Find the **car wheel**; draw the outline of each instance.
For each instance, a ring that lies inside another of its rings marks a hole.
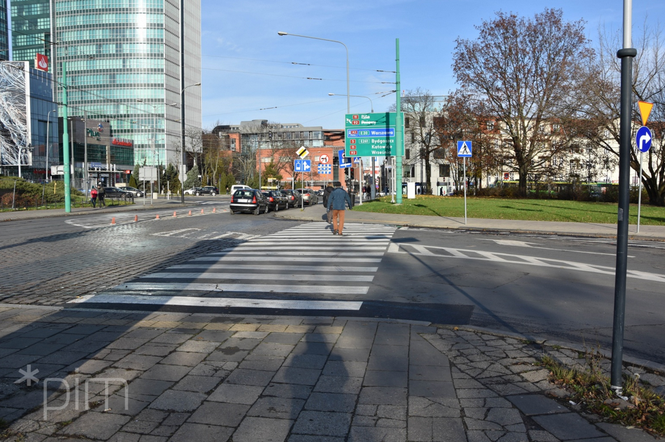
[[[269,212],[269,208],[267,205],[264,207],[264,211],[263,212],[264,214]]]
[[[275,204],[275,210],[273,211],[278,212],[279,208],[279,204]]]
[[[201,194],[198,192],[196,192],[196,196],[199,196]]]
[[[254,215],[259,215],[260,213],[260,207],[258,204],[256,208],[254,211]]]
[[[236,214],[236,212],[232,210],[229,211],[230,215],[232,215]]]
[[[212,192],[211,195],[214,196],[217,194],[214,192]]]

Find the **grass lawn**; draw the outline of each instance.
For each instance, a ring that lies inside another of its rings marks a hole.
[[[472,218],[552,221],[617,224],[618,203],[585,202],[562,200],[482,198],[467,197],[467,217]],[[464,217],[464,197],[446,197],[419,195],[413,201],[404,197],[400,206],[390,202],[390,196],[373,201],[354,206],[353,210],[368,212],[455,217]],[[640,225],[665,225],[665,207],[657,207],[649,206],[643,203],[641,209]],[[631,204],[630,209],[630,224],[636,224],[638,208],[637,204]]]

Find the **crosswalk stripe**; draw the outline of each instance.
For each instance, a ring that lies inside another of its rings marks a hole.
[[[255,256],[257,257],[249,256],[228,255],[220,257],[215,257],[215,256],[195,258],[193,261],[198,262],[206,262],[211,261],[215,262],[240,261],[246,262],[255,261],[268,261],[272,262],[277,261],[274,257],[268,256]],[[279,262],[312,262],[312,258],[304,257],[297,257],[279,256]],[[381,258],[347,258],[343,259],[345,263],[354,262],[361,263],[359,262],[377,263],[381,262]]]
[[[283,246],[279,245],[268,246],[251,244],[247,244],[243,249],[251,250],[252,249],[258,249],[262,251],[291,250],[291,251],[312,250],[312,246],[297,247],[299,246]],[[373,247],[352,245],[354,246],[349,246],[327,247],[319,249],[320,252],[341,251],[385,251],[388,246]],[[228,248],[222,250],[222,252],[229,251],[234,251],[238,248]]]
[[[139,278],[156,279],[197,279],[242,280],[246,279],[255,280],[271,280],[310,281],[339,281],[341,276],[333,274],[320,275],[292,273],[288,274],[270,274],[250,273],[249,274],[209,271],[204,271],[200,272],[191,272],[179,273],[171,272],[155,273],[142,276]],[[346,275],[342,278],[344,282],[372,282],[374,275]]]
[[[161,291],[194,291],[217,292],[248,292],[271,293],[312,294],[338,294],[342,292],[345,294],[362,295],[366,294],[369,288],[368,286],[344,286],[336,285],[332,286],[322,285],[288,285],[266,284],[233,284],[199,283],[194,282],[186,283],[173,283],[131,282],[115,286],[114,290],[125,290],[148,291],[160,290]]]
[[[295,265],[291,264],[277,265],[238,265],[225,263],[206,265],[207,269],[245,270],[252,271],[304,271],[327,272],[369,272],[373,273],[377,271],[379,267],[345,266],[329,266],[323,265],[319,266]],[[182,264],[168,267],[166,270],[173,270],[199,269],[203,266],[199,264]]]
[[[347,252],[349,253],[331,251],[329,255],[324,255],[325,258],[340,257],[379,256],[383,256],[384,252]],[[272,256],[322,256],[322,250],[318,250],[316,251],[279,252],[281,251],[270,252]],[[209,255],[214,256],[243,255],[247,255],[261,253],[266,253],[258,250],[256,251],[249,250],[247,251],[237,249],[231,252],[214,252]]]
[[[355,301],[333,301],[311,300],[283,300],[261,299],[226,298],[195,297],[177,296],[155,296],[133,295],[123,295],[121,300],[119,296],[111,295],[97,295],[69,301],[73,303],[97,303],[104,304],[109,303],[114,304],[120,302],[130,304],[185,306],[218,307],[255,308],[300,310],[340,310],[359,311],[363,302]]]

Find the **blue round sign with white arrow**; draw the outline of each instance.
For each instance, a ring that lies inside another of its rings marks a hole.
[[[643,126],[638,129],[636,134],[636,138],[635,138],[637,146],[641,152],[647,152],[650,148],[652,140],[652,134],[648,127]]]

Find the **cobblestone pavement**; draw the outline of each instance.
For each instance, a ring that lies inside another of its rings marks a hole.
[[[154,236],[161,229],[173,229],[187,221],[173,220],[163,220],[158,222],[148,222],[85,230],[81,229],[68,233],[49,234],[43,235],[37,234],[29,238],[13,238],[4,236],[0,242],[0,266],[3,270],[3,276],[0,280],[0,302],[39,305],[62,305],[66,302],[77,297],[96,293],[146,273],[158,271],[167,267],[185,262],[199,256],[234,246],[244,241],[239,235],[213,240],[196,241],[188,238]],[[209,226],[216,226],[220,219],[217,214],[199,218],[206,218]]]
[[[149,441],[313,441],[502,441],[653,441],[652,437],[642,431],[611,424],[553,397],[562,393],[547,380],[547,372],[535,363],[543,353],[569,364],[581,363],[577,351],[537,345],[517,338],[411,322],[334,318],[254,317],[155,312],[139,313],[0,305],[0,418],[10,424],[4,434],[5,440],[49,442],[59,440]],[[663,378],[650,374],[651,385],[665,385]]]

